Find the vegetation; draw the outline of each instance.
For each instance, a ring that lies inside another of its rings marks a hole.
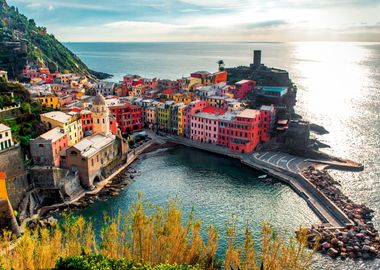
[[[106,218],[100,236],[100,242],[96,237],[91,222],[85,221],[82,217],[76,218],[68,217],[62,225],[53,229],[39,228],[33,231],[26,229],[24,235],[17,240],[17,244],[11,249],[14,238],[8,231],[4,233],[0,242],[0,268],[11,269],[48,269],[54,267],[58,269],[131,269],[132,265],[137,269],[197,269],[220,269],[222,262],[225,269],[269,269],[273,270],[286,269],[299,270],[308,268],[314,252],[306,248],[306,232],[302,229],[297,237],[287,243],[275,236],[269,225],[264,224],[262,232],[261,252],[255,250],[250,231],[246,229],[244,242],[240,245],[236,244],[236,229],[233,224],[227,231],[229,241],[223,262],[217,261],[216,252],[218,245],[218,233],[213,226],[209,226],[207,239],[203,239],[201,235],[202,226],[200,221],[193,218],[193,214],[184,222],[182,214],[174,200],[170,201],[165,209],[149,206],[140,199],[133,205],[129,214],[123,215],[119,214],[116,218]],[[185,265],[196,266],[194,268]]]
[[[91,71],[76,55],[69,50],[52,35],[47,33],[47,28],[38,26],[33,19],[29,19],[19,12],[17,8],[8,6],[5,0],[0,0],[0,67],[8,71],[11,78],[16,78],[27,63],[34,63],[40,66],[48,67],[53,71],[62,71],[66,70],[91,77],[106,78],[110,75],[102,73]]]
[[[102,255],[80,255],[82,256],[77,256],[65,258],[60,258],[55,266],[54,270],[70,270],[75,269],[90,270],[94,269],[115,270],[131,270],[129,269],[138,270],[196,270],[200,268],[191,266],[183,265],[179,265],[161,264],[154,266],[152,266],[140,263],[133,260],[119,259],[114,259],[108,258]]]
[[[52,109],[42,107],[41,104],[30,99],[29,93],[20,83],[2,82],[0,85],[0,108],[12,105],[16,105],[20,104],[20,108],[15,111],[12,115],[7,115],[0,117],[0,122],[10,127],[14,140],[20,144],[25,155],[30,156],[30,150],[29,148],[30,140],[37,137],[48,130],[40,121],[40,114],[48,111]],[[13,93],[13,98],[11,98],[10,93]]]

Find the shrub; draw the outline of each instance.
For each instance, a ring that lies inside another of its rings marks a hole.
[[[200,268],[186,265],[180,265],[160,264],[155,266],[151,266],[148,264],[139,263],[133,260],[119,259],[114,259],[108,258],[102,255],[84,255],[80,256],[76,256],[65,258],[60,258],[53,269],[56,270],[72,270],[76,269],[87,270],[97,269],[102,270],[131,270],[129,269],[138,270],[195,270]]]
[[[114,218],[105,218],[105,223],[101,231],[101,241],[97,241],[91,222],[87,221],[82,217],[77,218],[67,217],[60,227],[50,230],[42,227],[32,231],[26,228],[24,235],[14,244],[15,237],[6,231],[0,239],[0,265],[7,269],[48,269],[53,267],[58,259],[55,269],[133,269],[129,267],[143,267],[134,269],[197,269],[190,266],[197,266],[201,269],[217,269],[221,268],[215,254],[218,246],[218,233],[211,224],[208,229],[208,236],[205,241],[201,236],[202,225],[200,221],[194,220],[192,212],[185,223],[175,200],[170,200],[166,208],[154,207],[155,211],[146,212],[147,205],[140,199],[133,205],[129,214],[120,214]],[[309,267],[314,252],[306,249],[306,230],[301,230],[297,237],[286,243],[275,235],[269,225],[264,224],[262,232],[261,252],[254,249],[254,244],[248,227],[245,232],[245,240],[240,247],[236,245],[236,228],[232,223],[227,230],[228,244],[223,262],[225,269],[257,270],[262,269],[278,270],[282,269],[303,270]]]

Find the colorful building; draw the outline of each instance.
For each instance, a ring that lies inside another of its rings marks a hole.
[[[190,138],[191,134],[191,116],[196,113],[200,112],[203,109],[208,106],[208,102],[203,100],[197,100],[193,101],[186,107],[182,110],[183,118],[183,136],[187,138]]]
[[[216,84],[224,82],[227,82],[227,75],[228,77],[227,71],[221,71],[214,73],[212,77],[213,77],[212,79],[212,83]]]
[[[224,114],[226,111],[212,107],[205,107],[201,112],[193,114],[191,118],[191,139],[203,142],[211,143],[216,144],[218,141],[219,117]]]
[[[126,103],[116,104],[109,107],[111,113],[115,118],[119,128],[123,134],[129,134],[137,131],[141,131],[143,123],[142,118],[142,108],[139,106],[130,104],[129,102],[124,102]]]
[[[31,153],[34,165],[47,166],[51,166],[60,167],[60,157],[61,151],[68,147],[68,139],[67,134],[61,127],[57,127],[43,134],[37,138],[31,141],[30,146]]]
[[[7,149],[13,146],[13,141],[11,132],[11,128],[1,123],[0,124],[0,151]]]
[[[157,121],[156,116],[156,112],[157,108],[153,106],[148,106],[150,107],[145,108],[145,116],[144,121],[149,128],[151,128],[156,127]]]
[[[55,111],[47,113],[41,115],[41,121],[48,126],[49,129],[54,129],[52,128],[58,127],[62,128],[68,135],[68,145],[71,146],[79,142],[83,137],[82,125],[81,118],[80,114],[72,112],[66,113],[59,111]]]
[[[252,92],[252,89],[256,86],[256,82],[252,80],[242,80],[236,83],[235,84],[235,88],[233,92],[234,94],[234,98],[240,100],[245,99],[248,94]]]
[[[229,112],[222,116],[219,120],[219,125],[218,144],[228,147],[231,151],[243,153],[248,153],[253,151],[256,147],[260,141],[260,136],[261,116],[260,111],[248,109],[246,109],[238,113],[234,112]]]
[[[43,97],[38,97],[36,98],[38,102],[42,104],[42,106],[49,108],[58,109],[61,107],[60,101],[58,96],[41,96]]]
[[[102,94],[97,94],[94,100],[93,105],[91,109],[93,123],[92,128],[92,134],[102,134],[106,136],[110,134],[107,133],[110,132],[110,111],[106,103],[106,100]]]
[[[159,105],[158,104],[157,111],[157,115],[156,113],[157,119],[158,129],[168,131],[172,130],[171,129],[171,124],[172,108],[175,103],[174,101],[166,101],[166,102]]]
[[[273,105],[268,106],[264,105],[260,108],[262,122],[261,127],[261,141],[266,142],[270,141],[271,137],[272,136],[275,129],[275,125],[276,119],[275,109]]]
[[[177,127],[178,132],[177,136],[183,136],[184,134],[184,123],[185,119],[184,112],[186,111],[187,105],[182,105],[178,107],[178,129]]]
[[[92,134],[93,126],[92,112],[88,110],[82,110],[80,111],[82,126],[82,128],[84,136],[88,136]]]

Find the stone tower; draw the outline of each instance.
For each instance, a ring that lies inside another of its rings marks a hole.
[[[93,127],[93,134],[98,134],[109,135],[110,133],[110,112],[106,104],[106,100],[102,94],[97,94],[97,96],[95,97],[91,111],[92,111]]]

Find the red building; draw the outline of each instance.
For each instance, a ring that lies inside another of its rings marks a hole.
[[[261,141],[266,142],[270,141],[271,137],[271,133],[274,131],[275,123],[275,109],[273,105],[268,106],[264,105],[260,107],[261,119],[262,119],[261,126]]]
[[[117,133],[118,125],[115,117],[111,116],[113,117],[110,117],[110,130],[113,135],[116,135]]]
[[[245,98],[252,90],[256,85],[256,81],[248,80],[242,80],[236,83],[235,83],[234,98],[240,100]]]
[[[143,122],[142,119],[142,109],[141,107],[136,105],[132,105],[128,102],[123,103],[125,104],[120,104],[112,106],[109,107],[111,114],[115,117],[119,128],[123,134],[130,133],[143,130],[142,129]]]
[[[81,113],[81,118],[83,134],[86,136],[90,135],[92,134],[93,126],[92,112],[87,110],[82,110]]]
[[[227,71],[220,71],[213,74],[213,83],[217,84],[223,82],[227,82]]]
[[[218,144],[221,145],[225,145],[231,150],[235,152],[246,153],[252,152],[260,142],[261,130],[261,116],[260,111],[247,109],[236,115],[226,113],[222,118],[219,119]]]

